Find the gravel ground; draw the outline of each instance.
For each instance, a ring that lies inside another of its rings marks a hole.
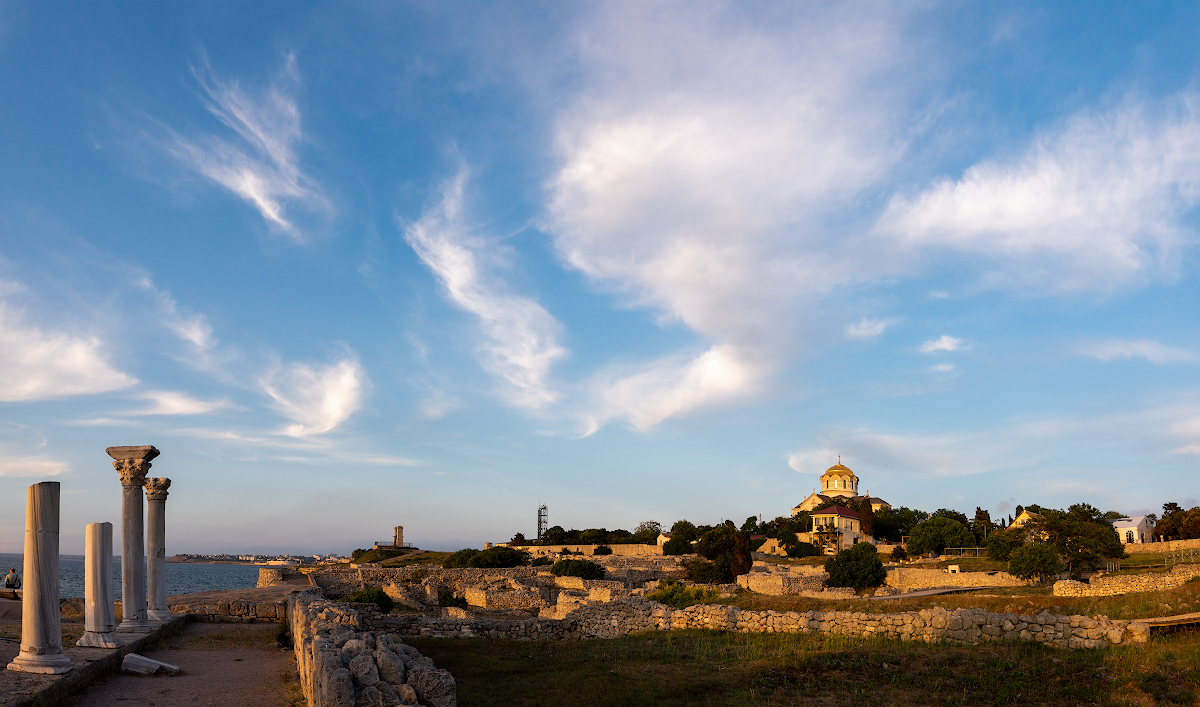
[[[136,705],[207,707],[292,707],[304,704],[291,651],[281,651],[274,640],[281,626],[277,624],[218,624],[192,623],[181,633],[166,640],[143,655],[182,667],[183,675],[144,677],[121,674],[93,685],[73,700],[74,707],[110,707]]]

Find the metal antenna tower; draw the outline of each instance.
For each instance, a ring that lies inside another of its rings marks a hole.
[[[543,504],[538,509],[537,539],[540,541],[548,527],[548,515],[547,506]]]

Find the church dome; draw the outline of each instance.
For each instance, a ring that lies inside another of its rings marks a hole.
[[[839,472],[847,472],[853,474],[852,470],[842,464],[838,463],[826,470],[825,474],[829,474]]]
[[[841,464],[840,456],[838,462],[823,473],[820,480],[822,493],[828,495],[854,497],[857,493],[857,487],[859,479],[852,470]]]

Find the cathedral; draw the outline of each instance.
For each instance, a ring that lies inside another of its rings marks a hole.
[[[812,510],[830,502],[843,503],[851,501],[858,502],[865,500],[870,502],[873,511],[892,507],[880,498],[869,497],[869,492],[863,495],[858,494],[859,479],[852,470],[842,464],[839,456],[838,463],[826,470],[820,478],[821,492],[814,489],[811,495],[791,510],[793,515]]]

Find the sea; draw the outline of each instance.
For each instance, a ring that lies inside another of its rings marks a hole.
[[[167,595],[187,594],[207,591],[255,588],[258,579],[259,567],[254,565],[173,563],[167,562],[166,568]],[[84,557],[80,555],[60,555],[59,581],[61,598],[84,598]],[[0,577],[8,573],[8,568],[16,568],[24,583],[23,554],[0,553]],[[121,557],[114,557],[113,575],[114,599],[121,600]]]

